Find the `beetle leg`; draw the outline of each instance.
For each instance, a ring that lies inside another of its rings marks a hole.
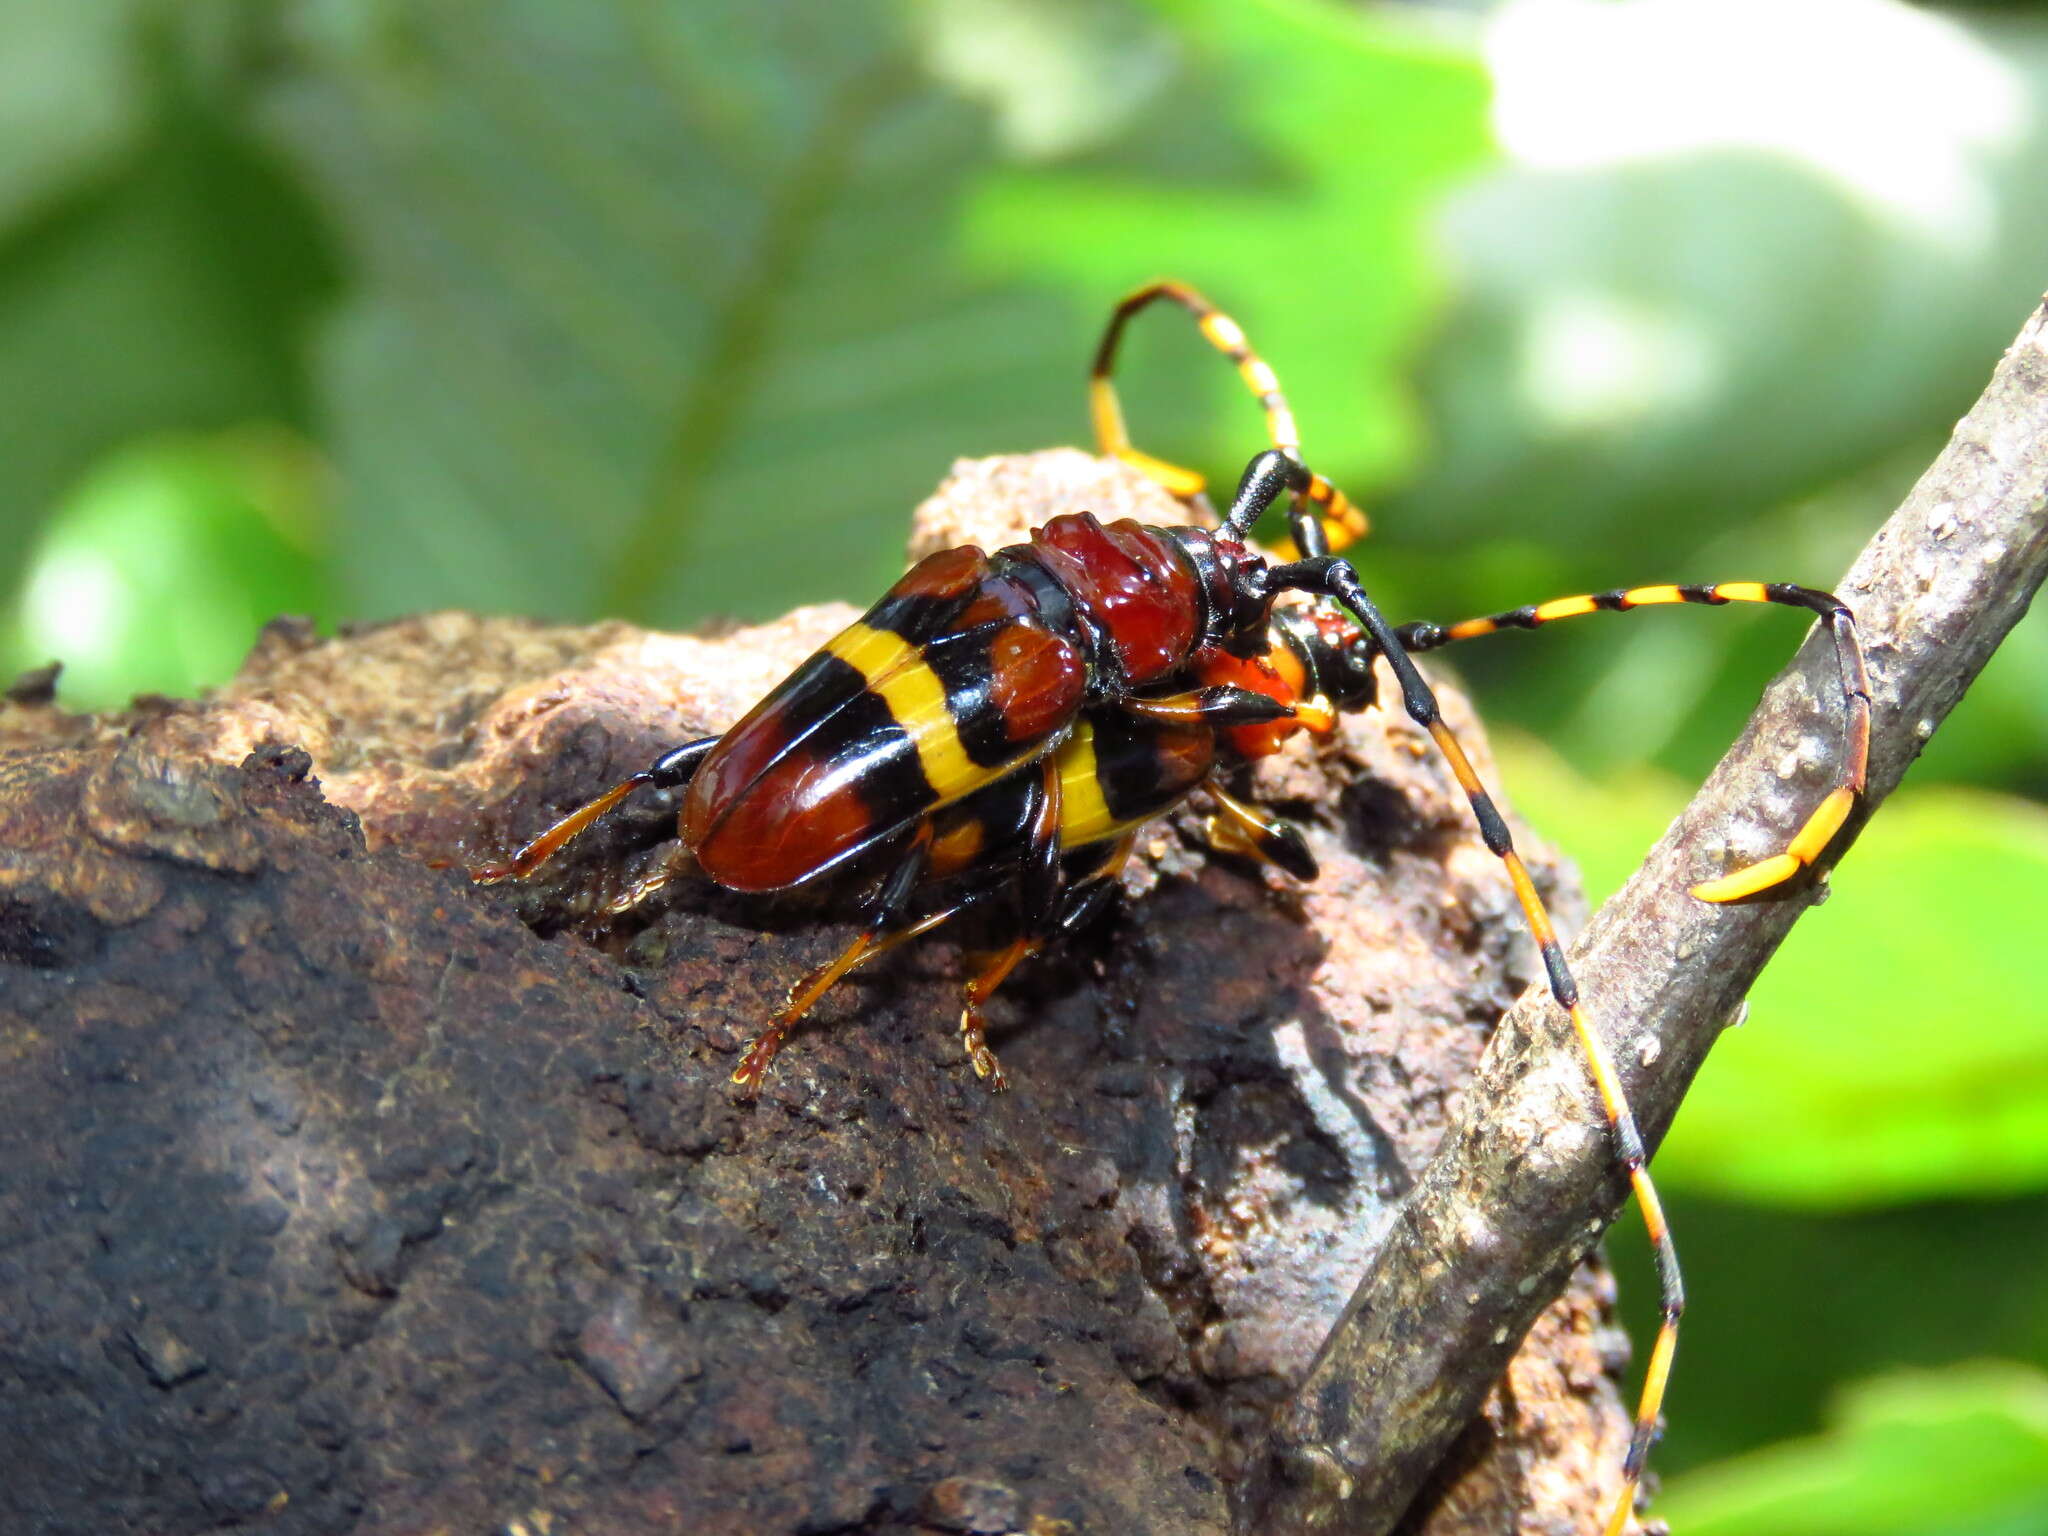
[[[959,1028],[966,1053],[976,1073],[993,1093],[1007,1089],[1007,1079],[986,1042],[982,1006],[1020,961],[1035,953],[1058,927],[1063,886],[1060,841],[1061,780],[1055,753],[1043,758],[1033,804],[1026,818],[1027,846],[1018,875],[1020,934],[966,983]]]
[[[1318,866],[1299,830],[1294,825],[1235,798],[1212,781],[1204,786],[1222,815],[1207,818],[1204,833],[1212,845],[1228,851],[1248,853],[1302,881],[1311,882],[1318,878]]]
[[[1061,906],[1056,925],[1057,935],[1064,936],[1084,927],[1118,889],[1117,882],[1136,845],[1138,832],[1134,829],[1119,838],[1095,870],[1068,885],[1062,894]]]
[[[1064,936],[1084,926],[1117,893],[1116,881],[1136,845],[1135,831],[1118,839],[1101,865],[1083,878],[1060,888],[1056,907],[1043,931],[1027,932],[1001,951],[966,984],[966,1001],[961,1024],[963,1040],[971,1060],[992,1091],[1001,1091],[1008,1083],[985,1039],[980,1008],[1021,961],[1036,953],[1050,938]]]
[[[791,999],[750,1046],[730,1078],[745,1098],[757,1095],[765,1074],[791,1029],[835,983],[851,971],[910,940],[932,931],[958,914],[964,902],[928,915],[904,927],[885,932],[871,929],[860,936],[830,963],[812,972],[792,990]]]
[[[932,833],[929,821],[920,824],[902,861],[894,868],[879,894],[871,925],[833,960],[811,972],[792,989],[788,1002],[750,1046],[730,1078],[748,1098],[758,1092],[766,1072],[790,1031],[837,981],[859,966],[946,922],[969,903],[965,900],[907,924],[902,919],[928,867]]]
[[[601,916],[609,918],[627,915],[644,904],[693,866],[694,860],[688,849],[679,845],[668,853],[654,869],[638,878],[620,894],[604,904],[599,910]]]
[[[653,781],[647,773],[637,773],[557,821],[505,860],[473,868],[469,875],[474,884],[487,885],[530,876],[546,863],[562,848],[640,787]]]
[[[1000,952],[965,984],[960,1029],[963,1045],[974,1070],[991,1092],[1003,1092],[1008,1086],[1007,1078],[985,1038],[982,1005],[1018,964],[1043,946],[1044,937],[1027,934],[1018,938]]]
[[[1142,720],[1171,725],[1208,725],[1218,727],[1267,724],[1294,717],[1295,706],[1259,691],[1222,683],[1164,697],[1123,699],[1117,702],[1123,711]]]
[[[486,885],[531,876],[565,846],[640,787],[678,788],[687,784],[704,758],[720,738],[713,735],[663,753],[647,770],[636,773],[554,823],[507,859],[475,868],[469,873],[473,883]]]

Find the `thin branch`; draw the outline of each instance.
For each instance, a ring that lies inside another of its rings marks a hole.
[[[1536,987],[1502,1020],[1457,1123],[1452,1126],[1292,1402],[1283,1410],[1240,1502],[1240,1529],[1266,1536],[1311,1532],[1374,1536],[1391,1528],[1500,1375],[1534,1319],[1614,1217],[1626,1192],[1585,1068],[1562,1015]],[[1610,1040],[1645,1135],[1654,1147],[1711,1045],[1801,911],[1825,895],[1825,885],[1806,881],[1781,897],[1716,908],[1686,894],[1693,883],[1778,850],[1830,784],[1839,698],[1832,644],[1819,631],[1770,689],[1739,740],[1628,884],[1598,912],[1570,960]],[[1944,451],[1835,589],[1855,611],[1870,659],[1873,723],[1869,792],[1837,851],[1890,791],[2027,606],[2048,569],[2048,302],[2029,321]]]

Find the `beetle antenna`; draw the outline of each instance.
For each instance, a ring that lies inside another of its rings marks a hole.
[[[1277,449],[1266,449],[1252,459],[1245,470],[1223,522],[1223,531],[1227,537],[1240,540],[1285,490],[1302,491],[1314,477],[1298,459]]]
[[[1685,1302],[1677,1253],[1648,1166],[1649,1156],[1609,1048],[1583,1003],[1547,909],[1514,845],[1508,827],[1455,736],[1443,720],[1434,694],[1347,560],[1329,556],[1272,568],[1266,578],[1276,591],[1293,587],[1334,598],[1357,619],[1381,651],[1400,682],[1405,710],[1434,740],[1468,799],[1486,846],[1505,866],[1523,915],[1540,950],[1553,1000],[1568,1017],[1599,1098],[1618,1159],[1631,1184],[1652,1248],[1661,1297],[1661,1319],[1638,1399],[1637,1413],[1623,1467],[1623,1483],[1604,1536],[1622,1536],[1633,1514],[1635,1494],[1649,1450],[1658,1435],[1660,1411]]]

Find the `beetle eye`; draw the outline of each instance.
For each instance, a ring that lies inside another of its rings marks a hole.
[[[1272,611],[1273,592],[1267,579],[1268,569],[1263,558],[1241,546],[1225,546],[1235,557],[1227,568],[1235,605],[1230,622],[1238,638],[1256,641],[1263,647]]]

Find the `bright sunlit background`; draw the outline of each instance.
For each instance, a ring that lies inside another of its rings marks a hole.
[[[11,0],[0,29],[0,663],[63,661],[62,700],[80,709],[220,682],[275,611],[338,623],[448,606],[674,626],[877,592],[898,566],[907,511],[959,456],[1084,441],[1084,364],[1108,304],[1148,276],[1191,279],[1240,318],[1294,395],[1310,459],[1374,507],[1361,565],[1396,616],[1448,619],[1609,584],[1734,578],[1829,583],[1935,452],[2048,282],[2048,5],[1967,11],[1878,0],[1569,0],[1341,5],[1320,0],[469,0]],[[2032,969],[2048,885],[2048,622],[2021,627],[1758,987],[1748,1022],[1718,1049],[1658,1163],[1693,1283],[1658,1510],[1689,1536],[2035,1536],[2048,1527],[2048,998]],[[1493,721],[1510,797],[1606,891],[1618,882],[1714,759],[1803,628],[1787,614],[1688,610],[1596,619],[1472,647],[1455,660]],[[1259,417],[1186,325],[1161,313],[1136,334],[1126,400],[1141,444],[1226,477],[1259,445]],[[1631,1230],[1617,1240],[1640,1335],[1647,1286]]]

